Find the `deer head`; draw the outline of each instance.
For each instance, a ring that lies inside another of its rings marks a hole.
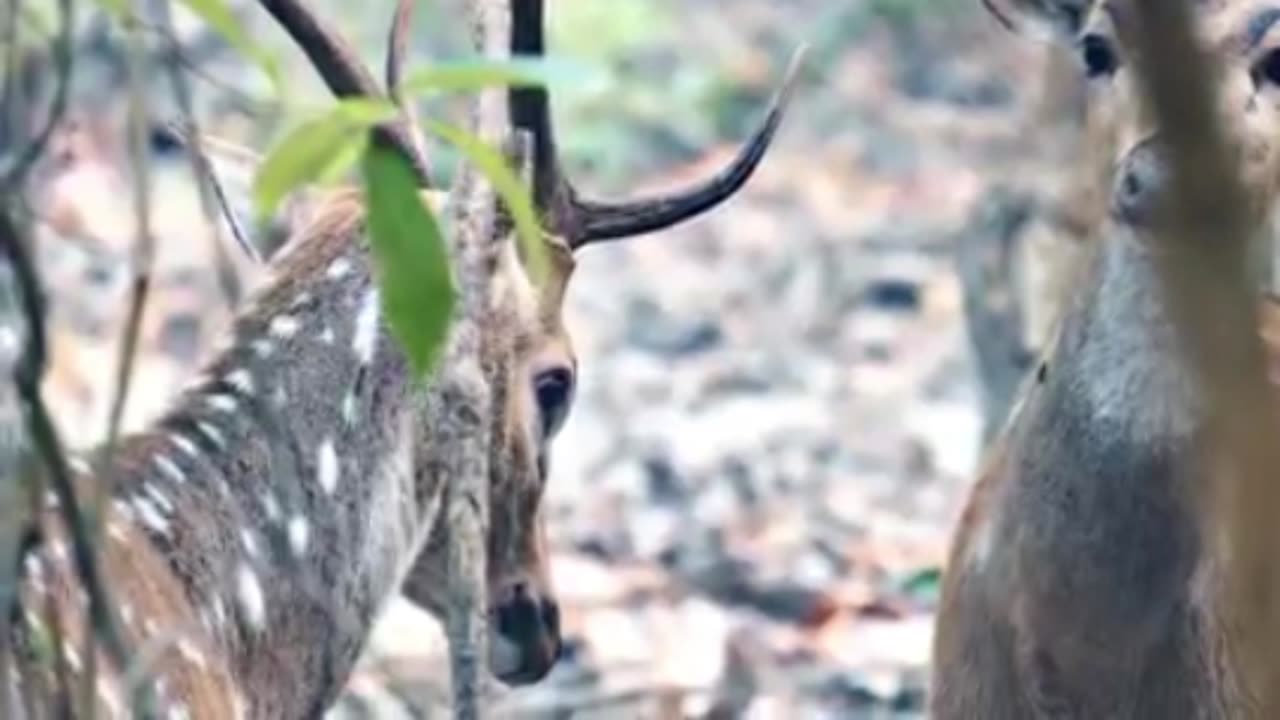
[[[533,197],[543,219],[552,273],[540,287],[533,284],[514,250],[504,257],[497,285],[506,296],[512,344],[493,381],[502,410],[493,418],[493,436],[491,522],[488,540],[491,607],[491,667],[500,679],[514,683],[535,682],[550,670],[560,651],[559,614],[548,578],[546,541],[539,505],[549,470],[549,445],[571,412],[578,362],[561,313],[576,254],[594,243],[627,238],[668,228],[706,212],[731,197],[750,177],[766,153],[783,114],[797,63],[793,67],[760,126],[719,175],[691,187],[661,196],[614,202],[583,198],[561,172],[545,89],[517,89],[508,94],[512,125],[532,135]],[[263,0],[263,5],[282,23],[310,58],[331,91],[340,96],[382,96],[382,91],[341,38],[294,0]],[[438,526],[406,579],[405,591],[412,600],[438,614],[444,610],[444,529]],[[513,1],[511,54],[534,57],[545,53],[543,0]],[[428,184],[427,162],[410,107],[402,103],[403,121],[378,129],[382,140],[412,159],[425,188]],[[400,0],[392,27],[386,65],[386,86],[397,101],[411,6],[410,0]]]
[[[1088,85],[1086,133],[1092,179],[1101,190],[1111,219],[1135,229],[1149,229],[1157,221],[1169,174],[1161,150],[1161,129],[1154,126],[1135,72],[1135,13],[1128,0],[983,0],[985,5],[1006,27],[1069,46],[1077,55]],[[1217,74],[1220,116],[1230,152],[1234,154],[1254,210],[1262,217],[1269,213],[1280,182],[1280,68],[1280,7],[1264,0],[1195,0],[1196,30]]]
[[[1214,408],[1216,390],[1196,366],[1209,351],[1223,354],[1242,377],[1262,374],[1241,349],[1237,327],[1221,331],[1226,349],[1187,347],[1207,335],[1202,327],[1248,308],[1249,299],[1226,273],[1210,272],[1200,294],[1171,293],[1161,263],[1187,247],[1178,236],[1263,229],[1274,204],[1280,165],[1274,132],[1280,95],[1280,8],[1251,0],[1194,3],[1191,19],[1218,87],[1216,114],[1247,199],[1238,218],[1233,198],[1225,211],[1172,212],[1173,178],[1167,128],[1154,121],[1139,73],[1178,73],[1178,68],[1143,66],[1137,47],[1151,47],[1152,28],[1139,26],[1162,1],[1102,0],[1094,4],[1064,0],[983,0],[1004,24],[1075,47],[1089,84],[1088,141],[1096,152],[1090,167],[1106,199],[1098,229],[1053,336],[984,463],[953,536],[934,642],[931,715],[941,720],[982,717],[1254,718],[1262,710],[1256,665],[1237,642],[1243,617],[1226,588],[1238,581],[1234,552],[1218,544],[1221,510],[1199,494],[1226,476],[1211,435],[1247,436],[1242,423],[1224,431],[1214,415],[1255,418],[1262,412],[1238,401],[1228,414]],[[1274,470],[1273,461],[1250,458],[1236,446],[1230,461]],[[1279,306],[1271,298],[1260,303],[1264,331],[1273,324]],[[1259,407],[1275,401],[1275,393],[1243,384]],[[1214,307],[1214,313],[1186,323],[1186,304]],[[1199,213],[1197,227],[1174,226]],[[1267,359],[1274,364],[1278,348],[1268,341]]]

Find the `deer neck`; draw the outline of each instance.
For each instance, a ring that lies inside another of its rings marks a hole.
[[[277,264],[279,272],[236,323],[230,344],[150,431],[131,438],[110,461],[113,502],[108,518],[126,522],[155,554],[192,610],[192,618],[228,672],[250,717],[314,717],[338,695],[383,602],[393,595],[424,541],[438,507],[440,486],[415,454],[423,428],[423,393],[415,391],[403,356],[383,329],[378,295],[361,242],[358,218],[339,215],[341,221],[319,220],[308,237]],[[130,593],[127,579],[114,590]]]
[[[1055,406],[1057,412],[1082,416],[1114,442],[1145,444],[1179,443],[1194,434],[1199,424],[1200,398],[1192,378],[1188,359],[1182,355],[1155,267],[1157,247],[1121,228],[1110,228],[1112,236],[1097,244],[1083,276],[1084,280],[1065,315],[1044,382],[1045,401]]]

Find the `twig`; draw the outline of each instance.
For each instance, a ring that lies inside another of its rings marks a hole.
[[[214,194],[218,207],[228,225],[237,244],[248,257],[256,263],[263,263],[262,251],[249,237],[239,218],[231,206],[229,197],[211,161],[203,148],[211,138],[201,132],[193,124],[183,125],[176,122],[168,122],[165,126],[188,151],[194,164],[194,170],[199,177]]]
[[[72,42],[75,25],[75,8],[73,0],[58,0],[59,14],[59,32],[54,47],[56,83],[48,118],[39,132],[21,150],[17,158],[0,179],[0,195],[13,196],[17,194],[31,167],[41,155],[53,132],[60,123],[66,109],[73,66]]]
[[[69,532],[74,567],[89,599],[90,616],[96,633],[103,638],[105,649],[112,661],[123,666],[127,652],[108,604],[96,555],[87,540],[86,524],[71,481],[71,473],[56,430],[44,404],[40,391],[40,384],[47,365],[47,347],[44,326],[45,306],[43,293],[34,267],[14,224],[7,213],[0,211],[0,257],[10,265],[14,272],[27,331],[24,353],[15,370],[14,377],[26,417],[31,441],[45,466]]]
[[[148,142],[149,126],[144,82],[145,52],[138,29],[126,20],[129,104],[128,142],[134,205],[136,235],[131,263],[133,276],[127,315],[118,356],[114,395],[110,405],[106,438],[101,451],[103,458],[111,455],[119,437],[124,409],[128,398],[138,347],[142,319],[149,293],[154,252],[154,239],[151,226],[151,191],[148,161]],[[101,535],[104,515],[114,482],[109,463],[102,463],[103,469],[94,488],[91,532],[95,543]],[[86,711],[92,716],[96,687],[97,654],[91,634],[85,658],[83,691]]]
[[[1273,515],[1280,498],[1274,475],[1280,464],[1280,433],[1273,396],[1266,382],[1264,352],[1257,333],[1257,312],[1247,267],[1249,244],[1263,220],[1252,205],[1225,143],[1213,81],[1219,75],[1192,32],[1190,1],[1140,0],[1135,3],[1138,68],[1152,114],[1160,127],[1172,165],[1169,248],[1155,254],[1181,346],[1205,389],[1208,408],[1207,436],[1214,452],[1213,487],[1199,488],[1210,505],[1205,538],[1226,559],[1226,612],[1223,618],[1246,686],[1256,701],[1254,717],[1280,717],[1280,665],[1274,661],[1280,634],[1279,589],[1272,559],[1276,538]]]
[[[1,42],[6,51],[4,71],[3,104],[0,108],[0,139],[10,144],[15,144],[21,134],[20,128],[26,125],[20,119],[27,106],[20,87],[20,66],[22,62],[22,47],[19,32],[19,18],[23,13],[24,7],[21,0],[12,0],[5,15],[4,36]]]
[[[215,268],[225,298],[229,307],[236,308],[240,294],[240,281],[223,244],[221,228],[217,220],[219,206],[231,226],[236,240],[245,252],[256,259],[256,254],[243,234],[228,205],[220,184],[216,180],[203,147],[203,139],[193,109],[192,94],[183,72],[175,61],[165,64],[185,129],[189,129],[187,149],[203,212],[212,232],[209,237],[214,256]],[[169,1],[159,3],[158,9],[162,31],[175,40]]]
[[[486,618],[488,609],[486,540],[489,521],[489,417],[496,400],[488,383],[483,368],[496,358],[481,358],[504,338],[496,337],[489,320],[492,260],[506,234],[501,229],[498,197],[490,185],[470,165],[462,165],[452,195],[453,250],[460,286],[462,318],[456,323],[438,383],[445,420],[441,429],[449,436],[440,438],[447,482],[445,490],[448,554],[449,604],[446,623],[451,669],[453,716],[461,720],[474,720],[484,716],[483,663],[487,655]],[[470,11],[474,41],[481,55],[500,58],[509,54],[510,10],[507,0],[471,0]],[[504,147],[508,127],[507,98],[502,88],[482,90],[472,109],[472,123],[479,138],[495,146]]]
[[[411,33],[412,16],[415,0],[398,0],[395,12],[395,20],[392,24],[388,40],[388,50],[385,69],[385,79],[388,95],[401,114],[404,121],[408,126],[415,129],[419,127],[415,98],[405,98],[402,85],[402,71]],[[427,168],[427,157],[423,133],[413,131],[408,133],[410,143],[423,168]]]

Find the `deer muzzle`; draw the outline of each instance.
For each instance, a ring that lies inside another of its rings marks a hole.
[[[1151,135],[1135,145],[1118,163],[1112,187],[1110,204],[1112,216],[1121,223],[1141,228],[1151,227],[1157,221],[1168,198],[1170,182],[1170,171],[1167,157],[1157,136]]]
[[[540,595],[527,581],[515,581],[502,590],[493,606],[491,615],[493,631],[490,653],[490,662],[492,670],[497,678],[508,685],[524,685],[538,682],[548,674],[560,657],[563,648],[560,630],[560,615],[558,605],[552,597]]]

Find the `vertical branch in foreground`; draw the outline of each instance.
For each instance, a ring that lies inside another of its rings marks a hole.
[[[486,589],[487,550],[485,542],[489,520],[489,484],[488,449],[493,396],[485,374],[492,360],[504,360],[481,355],[503,339],[489,336],[495,330],[489,321],[492,274],[505,234],[499,221],[497,194],[474,168],[463,165],[454,186],[449,221],[461,296],[461,317],[455,326],[438,381],[450,437],[440,438],[446,471],[445,514],[449,537],[448,550],[449,609],[446,626],[450,649],[453,717],[468,720],[483,717],[483,668],[488,655],[486,624],[488,601]],[[478,51],[489,58],[506,56],[509,39],[509,0],[470,0],[470,18]],[[482,90],[473,108],[471,122],[475,134],[488,144],[504,146],[508,120],[505,90],[501,87]]]
[[[1205,541],[1225,559],[1224,618],[1239,672],[1257,703],[1255,717],[1280,718],[1280,646],[1280,617],[1275,604],[1280,597],[1271,558],[1276,544],[1274,513],[1280,499],[1274,476],[1280,468],[1280,429],[1266,379],[1263,349],[1258,335],[1254,291],[1248,275],[1249,247],[1259,229],[1239,174],[1226,148],[1213,81],[1217,71],[1193,38],[1189,1],[1136,0],[1139,70],[1151,112],[1167,141],[1172,173],[1169,250],[1156,256],[1171,316],[1179,333],[1181,348],[1206,393],[1211,487],[1198,488]]]
[[[149,294],[154,253],[154,238],[151,225],[152,191],[148,155],[149,122],[146,95],[146,53],[137,19],[130,14],[125,17],[128,93],[127,143],[135,224],[135,236],[130,261],[132,279],[125,323],[117,358],[114,392],[110,404],[106,439],[100,452],[102,457],[108,457],[113,451],[121,431],[124,411],[128,400],[141,331],[141,324]],[[102,534],[102,521],[113,482],[110,472],[103,471],[94,488],[87,528],[88,535],[95,552]],[[98,669],[95,633],[89,633],[87,638],[81,689],[83,707],[91,720],[94,716]]]

